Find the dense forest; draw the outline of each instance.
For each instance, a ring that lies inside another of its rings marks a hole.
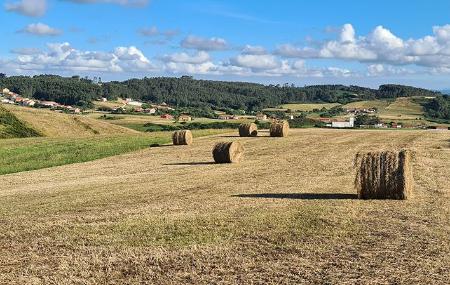
[[[332,85],[317,85],[301,87],[286,84],[282,85],[269,85],[241,82],[231,82],[204,80],[196,80],[188,76],[184,76],[180,78],[166,77],[132,79],[121,82],[115,81],[100,84],[91,80],[74,76],[69,78],[52,75],[40,75],[31,77],[24,76],[0,77],[0,87],[9,89],[24,96],[44,100],[52,100],[63,104],[84,106],[93,100],[103,96],[109,99],[124,98],[130,98],[157,103],[165,102],[171,105],[181,107],[206,107],[216,109],[228,108],[237,110],[254,111],[287,103],[318,102],[332,102],[345,103],[360,100],[367,100],[379,98],[393,98],[407,96],[435,96],[439,93],[423,89],[399,85],[381,85],[378,90],[374,89],[356,86]]]
[[[450,120],[450,96],[446,95],[442,96],[438,96],[435,98],[423,104],[426,116],[433,118],[448,120]]]

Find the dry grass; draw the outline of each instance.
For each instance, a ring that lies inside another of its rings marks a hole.
[[[291,131],[290,136],[279,141],[265,137],[241,138],[230,136],[227,140],[245,142],[246,158],[239,164],[211,164],[211,146],[225,138],[221,136],[200,139],[191,147],[160,147],[95,161],[23,173],[0,176],[0,280],[6,284],[233,284],[325,284],[446,284],[450,278],[450,192],[448,180],[450,173],[450,151],[447,133],[419,131],[357,131],[307,129]],[[355,199],[353,159],[357,152],[384,149],[400,150],[410,148],[415,154],[413,162],[416,187],[413,199],[402,201],[383,200],[369,201]]]
[[[45,136],[52,137],[85,137],[97,135],[104,135],[137,134],[138,132],[130,129],[108,123],[104,121],[92,119],[81,115],[74,115],[59,113],[45,109],[41,109],[17,106],[13,105],[3,105],[9,110],[16,115],[17,118],[31,126],[34,129]]]

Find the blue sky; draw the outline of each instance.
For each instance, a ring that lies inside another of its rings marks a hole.
[[[436,89],[450,88],[450,1],[363,1],[288,1],[225,1],[201,0],[197,1],[165,0],[4,0],[0,12],[2,43],[0,47],[0,71],[9,75],[50,73],[64,75],[100,76],[105,80],[119,80],[136,77],[192,75],[197,78],[250,81],[265,83],[294,83],[298,85],[332,83],[355,84],[374,87],[384,83],[398,83]]]

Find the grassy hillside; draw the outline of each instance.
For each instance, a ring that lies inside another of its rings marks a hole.
[[[319,110],[323,108],[327,109],[331,109],[333,107],[341,105],[338,103],[315,103],[313,104],[287,104],[281,105],[280,110],[285,110],[290,109],[294,112],[307,111],[311,111],[315,109],[319,109]]]
[[[11,112],[6,108],[0,105],[0,139],[11,138],[36,137],[41,135],[40,133],[17,118],[14,113]]]
[[[171,142],[171,132],[158,132],[160,133],[145,134],[123,135],[77,138],[66,138],[62,137],[52,138],[41,138],[19,139],[0,140],[0,175],[5,174],[32,170],[75,163],[90,161],[111,156],[127,153],[150,147],[152,145],[159,145]],[[226,132],[230,130],[201,130],[193,132],[195,138]]]
[[[1,279],[7,284],[34,282],[38,284],[58,283],[195,284],[255,284],[447,284],[450,277],[450,191],[448,180],[450,173],[450,150],[448,134],[440,132],[418,131],[344,131],[317,129],[292,130],[290,137],[279,139],[260,137],[256,138],[212,137],[203,139],[190,147],[161,147],[91,162],[4,176],[0,176],[0,249]],[[406,201],[364,201],[355,199],[353,162],[356,152],[387,148],[392,149],[407,148],[414,151],[414,166],[415,189],[413,198]],[[242,164],[224,165],[211,164],[211,147],[221,140],[238,140],[245,144],[246,153]]]
[[[115,125],[104,121],[92,119],[81,115],[74,115],[59,113],[45,109],[42,109],[23,107],[12,105],[5,105],[6,108],[18,118],[32,127],[44,136],[51,137],[85,137],[101,135],[109,135],[136,134],[136,132],[130,129]]]

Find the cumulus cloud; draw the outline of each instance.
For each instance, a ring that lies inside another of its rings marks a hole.
[[[86,4],[99,3],[103,3],[116,4],[126,6],[131,6],[140,7],[145,6],[151,1],[149,0],[65,0],[65,1],[77,3]]]
[[[206,51],[215,51],[224,50],[228,49],[228,45],[226,41],[224,39],[220,38],[213,37],[211,38],[204,38],[191,35],[190,35],[183,39],[180,45],[184,48],[194,49]]]
[[[267,52],[265,48],[261,46],[257,46],[247,45],[243,48],[242,52],[243,54],[254,55],[262,55],[267,54]]]
[[[182,52],[180,53],[175,53],[170,55],[166,55],[162,57],[163,61],[168,62],[180,63],[197,64],[202,64],[207,62],[210,61],[210,57],[208,53],[204,51],[200,51],[195,54],[190,54]]]
[[[273,53],[288,58],[315,58],[336,59],[351,60],[378,64],[401,65],[407,65],[412,64],[435,68],[450,68],[450,25],[440,26],[433,27],[433,35],[429,35],[418,39],[403,39],[397,36],[388,29],[382,26],[378,26],[366,36],[357,36],[352,24],[345,24],[339,31],[338,38],[335,40],[324,41],[319,47],[297,46],[289,44],[280,45]]]
[[[41,23],[32,23],[34,24],[30,24],[23,29],[17,32],[32,34],[32,35],[43,36],[57,36],[63,33],[62,32],[62,31],[58,29],[53,28],[45,24]]]
[[[155,26],[151,26],[153,27],[148,27],[138,30],[138,32],[141,36],[148,37],[163,37],[166,39],[164,40],[160,39],[160,41],[166,42],[174,37],[179,34],[179,30],[174,30],[176,29],[161,31]]]
[[[249,68],[255,70],[268,70],[273,69],[279,66],[280,64],[275,57],[276,56],[270,55],[263,55],[245,54],[241,54],[231,59],[230,61],[232,65],[240,67],[244,67]]]
[[[47,8],[47,5],[46,0],[22,0],[20,1],[11,2],[7,2],[4,6],[7,11],[9,11],[19,13],[26,16],[35,17],[39,17],[43,16],[46,12]]]
[[[12,69],[20,71],[26,70],[35,71],[84,71],[107,72],[130,72],[149,71],[155,68],[140,50],[133,46],[127,47],[116,47],[112,52],[92,51],[84,51],[73,48],[68,42],[64,43],[52,43],[47,45],[47,50],[20,54],[14,59],[6,61],[5,65]]]

